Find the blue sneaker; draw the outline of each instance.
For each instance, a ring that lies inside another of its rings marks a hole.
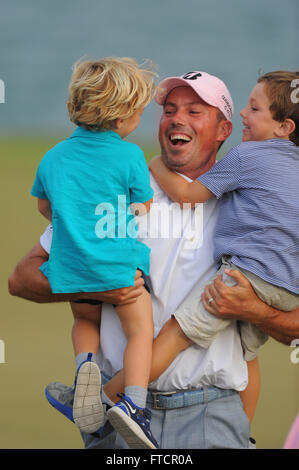
[[[151,413],[149,409],[145,408],[140,408],[135,405],[129,397],[122,393],[117,395],[122,398],[112,407],[111,407],[107,414],[109,420],[111,424],[115,429],[124,439],[130,448],[137,449],[157,449],[159,448],[157,443],[151,432],[150,427]]]
[[[73,412],[74,387],[73,385],[69,387],[59,382],[52,382],[46,386],[45,392],[46,398],[51,405],[57,410],[74,423]]]
[[[58,382],[52,382],[46,387],[45,392],[46,397],[48,401],[55,409],[61,413],[73,423],[75,423],[73,415],[74,388],[74,386],[69,387],[62,383]],[[107,404],[103,404],[104,412],[104,421],[103,425],[96,430],[92,435],[99,438],[102,434],[103,428],[107,419],[106,411],[110,408]]]
[[[73,418],[80,431],[92,434],[104,425],[104,412],[101,397],[101,375],[100,370],[96,363],[91,361],[92,353],[88,353],[87,359],[81,363],[77,370],[74,387]]]

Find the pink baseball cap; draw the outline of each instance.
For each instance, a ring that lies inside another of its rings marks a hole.
[[[193,71],[194,72],[189,72],[179,77],[168,77],[159,84],[155,95],[155,99],[158,104],[163,105],[169,92],[173,89],[180,86],[190,86],[198,95],[201,98],[208,104],[217,108],[223,113],[227,120],[232,121],[233,111],[234,111],[232,98],[224,82],[218,78],[205,72]]]

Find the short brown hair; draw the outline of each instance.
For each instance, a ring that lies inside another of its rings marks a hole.
[[[134,114],[136,110],[149,104],[153,96],[155,89],[154,78],[156,75],[153,64],[148,61],[143,64],[139,65],[131,58],[125,58],[110,57],[99,60],[91,61],[79,61],[74,64],[73,71],[69,87],[69,94],[67,105],[71,122],[90,130],[95,130],[113,129],[117,118],[125,119],[130,117]]]
[[[294,80],[299,80],[299,71],[294,72],[286,71],[275,71],[273,72],[269,72],[258,78],[257,83],[265,83],[267,95],[271,103],[270,107],[270,111],[274,120],[281,122],[288,118],[293,120],[296,127],[292,134],[289,137],[291,141],[295,143],[296,146],[299,146],[299,102],[292,99],[292,94],[295,90],[293,83],[298,86],[299,82],[294,82]]]

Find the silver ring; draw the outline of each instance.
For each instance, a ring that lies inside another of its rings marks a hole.
[[[212,304],[211,303],[214,299],[212,297],[208,300],[208,304]]]

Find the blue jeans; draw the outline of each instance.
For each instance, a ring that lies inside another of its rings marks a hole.
[[[151,430],[161,449],[214,449],[218,448],[247,449],[249,444],[250,430],[249,420],[244,412],[242,403],[238,393],[227,397],[217,399],[205,404],[195,405],[175,409],[161,410],[150,408],[152,413]],[[108,421],[104,428],[102,436],[100,439],[84,433],[82,435],[86,449],[128,449],[126,442],[113,429]],[[108,380],[103,376],[103,382]]]

